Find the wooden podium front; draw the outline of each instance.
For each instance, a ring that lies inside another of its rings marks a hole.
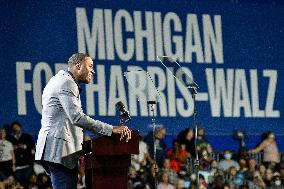
[[[129,167],[131,163],[131,154],[139,154],[139,135],[138,131],[131,131],[131,140],[125,143],[125,139],[120,142],[120,135],[105,136],[90,140],[83,143],[83,149],[85,168],[85,173],[86,185],[87,189],[127,189],[128,182],[127,178]]]

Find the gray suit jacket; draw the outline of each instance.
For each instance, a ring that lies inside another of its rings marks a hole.
[[[54,76],[50,80],[44,89],[42,96],[42,117],[41,124],[42,126],[39,132],[36,148],[35,160],[42,160],[62,164],[66,167],[72,169],[77,165],[80,152],[82,148],[83,136],[82,130],[85,129],[104,135],[110,136],[112,133],[112,126],[97,120],[95,120],[84,114],[81,107],[81,103],[78,86],[69,72],[61,70]]]

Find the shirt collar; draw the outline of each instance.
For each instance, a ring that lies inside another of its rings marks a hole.
[[[70,71],[67,71],[71,76],[75,82],[78,87],[79,93],[83,92],[82,91],[82,90],[78,82],[74,76]]]

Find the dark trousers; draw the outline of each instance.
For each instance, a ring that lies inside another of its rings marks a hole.
[[[41,163],[47,172],[51,180],[53,189],[77,189],[78,171],[77,169],[72,169],[72,170],[65,167],[63,165],[45,161],[41,161],[43,162]]]
[[[17,181],[18,180],[26,189],[28,186],[30,175],[31,177],[34,173],[33,169],[33,165],[28,165],[27,167],[20,169],[16,170],[14,174],[14,175]]]
[[[8,160],[10,161],[6,161],[0,162],[0,172],[6,177],[7,177],[13,174],[12,164],[12,160]]]

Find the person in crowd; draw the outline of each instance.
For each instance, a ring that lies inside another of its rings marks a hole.
[[[243,148],[242,147],[239,151],[238,155],[238,159],[246,159],[250,158],[250,155],[247,149]]]
[[[251,158],[247,160],[248,164],[248,169],[244,175],[246,180],[252,180],[254,179],[255,171],[256,173],[256,168],[257,164],[255,159]]]
[[[262,177],[261,176],[259,171],[255,171],[254,174],[254,178],[251,180],[249,180],[250,188],[254,188],[256,189],[260,188],[259,189],[267,187],[266,186],[266,185]]]
[[[51,188],[51,183],[50,179],[46,173],[41,173],[37,175],[37,184],[39,189],[51,189],[52,187]]]
[[[6,140],[6,132],[4,128],[0,128],[0,174],[4,175],[3,176],[3,177],[7,177],[13,174],[13,171],[15,171],[15,157],[13,149],[13,145],[10,141]]]
[[[190,157],[195,158],[196,153],[195,150],[195,144],[194,133],[193,129],[189,128],[184,130],[183,130],[178,134],[177,139],[178,140],[180,144],[185,144],[186,148],[186,151],[189,152],[190,156]]]
[[[139,154],[133,154],[131,157],[131,165],[135,167],[136,171],[139,171],[141,167],[145,167],[146,166],[147,160],[151,163],[154,163],[154,161],[150,156],[148,151],[148,147],[147,145],[143,140],[143,138],[140,134],[139,136]]]
[[[261,177],[264,178],[265,176],[266,169],[265,165],[261,164],[260,164],[258,168],[259,172]]]
[[[246,159],[242,158],[240,158],[239,161],[239,168],[240,166],[239,172],[242,172],[240,173],[245,174],[248,170],[247,162]]]
[[[199,162],[200,166],[199,164],[199,169],[205,171],[210,171],[210,166],[212,158],[210,156],[207,150],[207,148],[203,147],[205,148],[200,149],[199,154],[200,159],[199,160],[200,164]]]
[[[197,147],[197,151],[201,151],[199,150],[206,148],[207,151],[210,155],[212,152],[212,148],[211,146],[205,137],[205,132],[204,128],[198,128],[197,133],[197,139],[196,143]]]
[[[214,176],[218,169],[218,162],[214,159],[212,159],[210,163],[210,171],[209,172],[211,176]]]
[[[205,179],[205,177],[201,174],[199,174],[199,178],[198,187],[200,189],[207,189],[208,185],[208,184]]]
[[[275,140],[275,134],[271,131],[267,133],[264,140],[255,148],[251,150],[249,150],[249,153],[257,153],[261,151],[263,151],[263,161],[266,166],[266,167],[271,166],[274,168],[276,164],[280,163],[280,155],[279,150],[277,144]]]
[[[56,189],[60,188],[71,189],[77,188],[78,170],[78,163],[82,148],[83,136],[83,129],[96,133],[109,136],[113,134],[120,134],[122,139],[126,139],[127,143],[131,138],[131,130],[126,126],[114,126],[91,118],[84,113],[81,105],[80,94],[81,89],[79,83],[90,83],[94,73],[93,64],[91,57],[83,53],[75,53],[69,58],[68,65],[68,70],[61,70],[49,80],[42,93],[42,111],[41,128],[39,132],[36,148],[35,159],[36,160],[41,162],[51,178],[53,188]]]
[[[195,185],[197,184],[191,184],[189,188],[190,189],[197,189],[199,188]]]
[[[128,179],[129,188],[133,188],[133,186],[138,185],[136,184],[141,183],[140,178],[139,180],[139,176],[134,166],[130,166],[129,170]]]
[[[21,183],[17,181],[14,177],[15,176],[10,175],[12,176],[10,176],[2,181],[1,183],[0,181],[0,189],[24,189],[24,186],[20,184]]]
[[[231,188],[229,184],[227,183],[225,183],[223,187],[223,189],[232,189],[234,188]]]
[[[233,153],[229,150],[225,150],[223,155],[224,157],[224,159],[219,162],[218,167],[218,168],[224,172],[227,172],[229,168],[233,166],[234,167],[237,169],[237,172],[240,168],[238,162],[237,162],[234,160],[232,158]]]
[[[269,169],[266,169],[264,180],[265,184],[267,187],[271,187],[273,182],[273,170],[271,168],[267,168]]]
[[[179,178],[178,181],[176,189],[187,189],[185,187],[185,183],[184,179]]]
[[[214,180],[212,184],[212,187],[210,188],[215,189],[223,189],[224,185],[225,184],[224,179],[222,175],[216,175],[214,178]]]
[[[144,189],[150,189],[150,188],[147,181],[147,176],[148,176],[146,171],[147,167],[144,167],[142,168],[138,171],[139,181],[135,186],[134,188],[141,189],[139,188]]]
[[[206,173],[206,178],[205,176],[206,182],[210,185],[211,185],[214,179],[214,177],[218,172],[222,172],[218,169],[218,164],[216,160],[214,159],[212,159],[210,163],[210,169],[207,171],[204,172]],[[203,171],[199,171],[201,173],[205,171]],[[223,174],[224,173],[220,174],[223,175]],[[204,173],[203,174],[204,176]]]
[[[186,169],[186,168],[188,161],[188,157],[189,159],[191,157],[190,153],[186,150],[186,145],[182,143],[180,144],[180,148],[177,159],[179,160],[181,167],[181,169],[184,169],[182,170]]]
[[[37,175],[33,174],[32,174],[29,179],[28,182],[28,189],[39,189],[37,185]]]
[[[150,131],[146,137],[145,136],[145,141],[149,148],[149,152],[151,159],[155,160],[154,159],[154,143],[156,147],[156,163],[161,164],[161,163],[163,159],[166,155],[167,146],[164,140],[164,139],[166,135],[166,128],[162,127],[157,127],[155,131],[154,138],[154,142],[153,139],[153,133],[151,132]]]
[[[232,189],[236,188],[236,186],[234,182],[236,178],[237,172],[237,171],[236,167],[232,166],[228,169],[226,179],[226,183],[228,183],[231,189],[232,187]]]
[[[175,186],[177,185],[178,177],[177,173],[172,169],[171,168],[171,163],[169,158],[164,158],[163,161],[163,165],[161,169],[161,172],[167,172],[169,179],[168,177],[169,183],[170,183],[174,185]]]
[[[22,131],[22,125],[18,122],[16,121],[11,124],[12,132],[8,138],[7,136],[7,140],[11,141],[12,145],[13,144],[16,162],[15,165],[16,166],[15,170],[15,177],[19,182],[25,186],[23,187],[27,187],[29,178],[33,173],[34,154],[35,152],[35,144],[33,139],[31,135]]]
[[[279,174],[280,172],[280,178],[283,185],[284,185],[284,163],[282,163],[280,169]],[[283,164],[283,165],[282,166],[282,164]]]
[[[197,177],[196,173],[191,173],[189,179],[189,183],[190,183],[189,187],[190,189],[194,189],[197,188]]]
[[[181,168],[181,165],[178,158],[180,150],[180,145],[178,141],[177,140],[173,140],[172,145],[172,149],[168,149],[167,152],[167,156],[170,160],[170,168],[176,172],[179,172]]]
[[[270,188],[273,189],[284,189],[284,185],[283,185],[281,180],[280,173],[276,172],[273,174],[273,182]]]
[[[238,171],[236,176],[233,182],[234,182],[235,186],[238,188],[244,184],[245,180],[245,179],[242,172],[240,171]]]
[[[155,183],[157,178],[158,181],[158,174],[159,170],[156,170],[155,167],[156,166],[153,162],[153,164],[151,164],[148,172],[149,172],[147,176],[146,177],[146,186],[147,186],[152,189],[155,189]]]
[[[159,179],[160,182],[159,183],[157,189],[175,189],[174,185],[172,185],[169,181],[169,176],[167,171],[162,171]]]
[[[179,172],[181,169],[185,169],[187,162],[188,157],[189,159],[190,154],[186,151],[185,146],[186,148],[185,144],[181,144],[177,141],[179,140],[174,140],[173,143],[173,148],[168,150],[167,153],[167,157],[170,158],[171,162],[171,169],[176,170],[174,171]]]

